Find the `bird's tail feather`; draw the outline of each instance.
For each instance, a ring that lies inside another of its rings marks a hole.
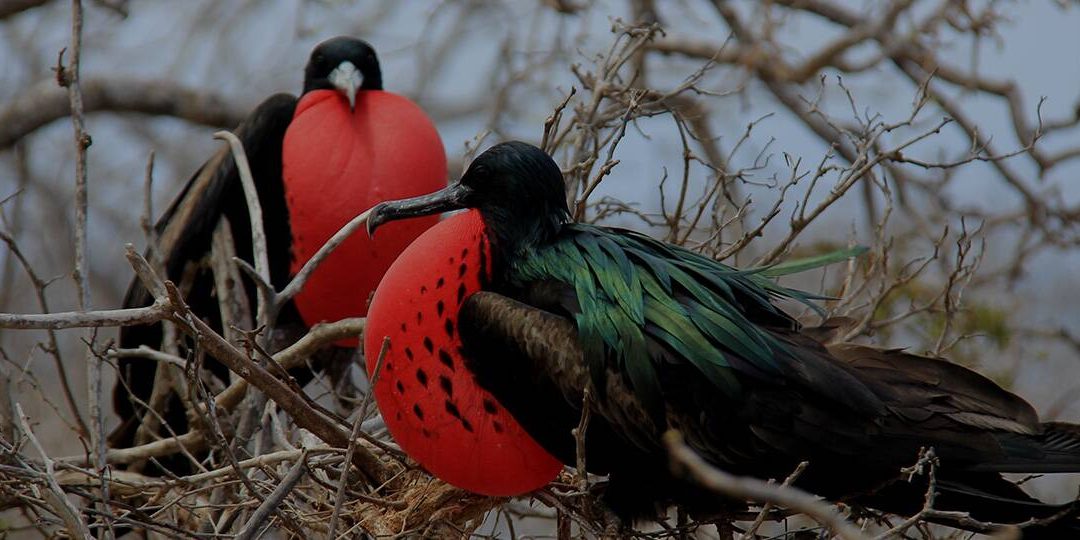
[[[926,519],[935,523],[968,530],[980,530],[979,524],[992,525],[1022,525],[1023,539],[1028,540],[1080,538],[1080,503],[1047,504],[1029,495],[1019,486],[996,473],[961,471],[950,471],[943,468],[937,472],[933,509],[945,512]],[[902,515],[912,515],[920,510],[927,487],[927,479],[924,475],[917,480],[895,482],[859,499],[860,504]]]
[[[1010,433],[999,435],[998,438],[1005,452],[1005,458],[984,463],[972,468],[972,470],[1020,473],[1049,473],[1080,472],[1080,425],[1057,422],[1042,423],[1042,432],[1034,435],[1026,435]]]
[[[965,474],[958,477],[940,478],[937,484],[938,497],[935,502],[935,507],[944,510],[961,510],[969,513],[973,519],[984,522],[1003,524],[1022,524],[1024,540],[1060,538],[1080,538],[1080,505],[1076,502],[1064,504],[1046,504],[1032,497],[1015,484],[997,475],[977,474]]]
[[[1042,423],[1040,433],[1031,435],[1005,434],[997,436],[1006,455],[1001,459],[987,462],[971,468],[972,472],[943,477],[938,484],[941,508],[946,509],[968,510],[976,520],[998,523],[1027,523],[1022,532],[1024,540],[1039,539],[1080,538],[1080,501],[1064,504],[1046,504],[1030,496],[1018,486],[996,474],[985,474],[989,472],[1032,473],[1057,473],[1080,472],[1080,425],[1056,422]]]

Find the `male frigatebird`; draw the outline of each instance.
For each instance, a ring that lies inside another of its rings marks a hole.
[[[247,153],[261,203],[272,283],[279,291],[310,257],[347,221],[379,201],[431,192],[446,185],[446,155],[434,125],[418,106],[402,96],[384,91],[377,54],[367,42],[345,36],[326,40],[313,50],[305,69],[302,95],[276,94],[263,101],[235,130]],[[242,185],[231,153],[224,147],[199,169],[157,223],[158,253],[169,279],[191,288],[186,298],[195,313],[222,327],[213,277],[206,264],[214,228],[225,219],[231,226],[237,256],[249,262],[253,261],[250,225]],[[276,328],[281,342],[289,343],[314,323],[365,315],[371,293],[390,264],[411,241],[438,219],[435,215],[421,222],[406,223],[374,241],[354,234],[321,264],[298,295],[281,311]],[[121,359],[119,381],[114,391],[114,406],[122,422],[109,441],[116,447],[131,446],[153,384],[155,365],[147,360]],[[121,328],[119,345],[128,349],[144,344],[159,348],[162,338],[161,325]],[[181,403],[173,396],[165,416],[173,432],[185,432],[186,421]],[[148,305],[153,299],[137,281],[132,283],[125,300],[125,307]],[[227,381],[227,372],[220,363],[206,362],[217,376]],[[254,285],[244,277],[251,311],[255,309]],[[345,348],[325,356],[344,356]],[[356,347],[355,339],[339,345]]]
[[[391,340],[374,393],[390,431],[403,449],[438,477],[473,491],[507,496],[543,486],[556,472],[558,463],[575,464],[574,428],[579,423],[586,387],[591,418],[585,437],[587,469],[610,476],[605,499],[622,516],[646,516],[659,503],[677,502],[701,513],[719,505],[719,499],[672,473],[661,435],[671,429],[680,431],[689,445],[709,462],[730,472],[762,478],[785,478],[803,460],[810,462],[797,484],[815,493],[895,512],[918,511],[926,488],[903,480],[901,469],[916,462],[922,448],[933,448],[939,460],[936,508],[970,511],[977,519],[1001,522],[1050,517],[1063,508],[1038,502],[999,475],[1004,472],[1037,473],[1080,471],[1080,425],[1040,422],[1031,405],[977,373],[944,360],[853,344],[825,346],[774,303],[780,298],[811,302],[806,294],[776,285],[760,271],[740,271],[696,253],[630,231],[575,223],[570,220],[560,168],[543,151],[525,143],[509,141],[479,155],[458,183],[430,195],[378,205],[369,217],[370,232],[387,222],[459,209],[469,209],[439,223],[416,240],[389,269],[372,300],[365,340],[369,372],[385,337]],[[1072,516],[1058,526],[1077,527]]]

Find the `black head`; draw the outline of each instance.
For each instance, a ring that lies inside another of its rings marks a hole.
[[[570,217],[565,195],[565,185],[560,169],[553,159],[536,146],[518,141],[511,141],[495,145],[476,158],[458,182],[432,194],[399,201],[384,202],[373,208],[367,223],[370,235],[380,225],[389,221],[434,214],[462,208],[474,208],[479,210],[496,243],[512,251],[550,239]]]
[[[348,37],[335,37],[320,43],[312,52],[305,70],[303,93],[319,89],[329,89],[341,92],[349,99],[351,108],[355,103],[355,95],[358,90],[382,90],[381,72],[377,56],[372,46],[361,40]]]

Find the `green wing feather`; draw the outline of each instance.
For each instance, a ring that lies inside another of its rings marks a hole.
[[[738,270],[688,250],[634,232],[579,224],[566,225],[555,241],[530,249],[514,260],[510,270],[510,279],[520,285],[535,281],[556,280],[573,287],[580,310],[574,315],[593,381],[601,392],[609,367],[624,374],[640,400],[657,419],[663,417],[661,387],[657,370],[665,355],[694,366],[717,390],[732,399],[739,398],[740,389],[731,360],[732,355],[766,373],[782,374],[795,360],[783,343],[764,327],[798,327],[795,321],[772,303],[774,299],[787,298],[818,308],[812,301],[821,297],[777,285],[771,278],[824,266],[862,254],[861,247],[751,270]]]
[[[792,260],[762,268],[760,274],[766,277],[773,278],[802,272],[859,257],[867,252],[868,248],[864,246],[855,246],[850,248],[834,251],[820,255]]]

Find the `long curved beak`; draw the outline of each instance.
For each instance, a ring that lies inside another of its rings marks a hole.
[[[363,83],[363,75],[351,61],[342,61],[330,74],[328,79],[333,86],[347,97],[350,106],[350,110],[354,110],[357,92]]]
[[[425,216],[460,209],[467,208],[466,200],[472,189],[459,183],[455,183],[443,189],[433,193],[407,199],[383,202],[373,207],[367,221],[367,229],[369,236],[373,237],[376,229],[383,224],[392,221]]]

